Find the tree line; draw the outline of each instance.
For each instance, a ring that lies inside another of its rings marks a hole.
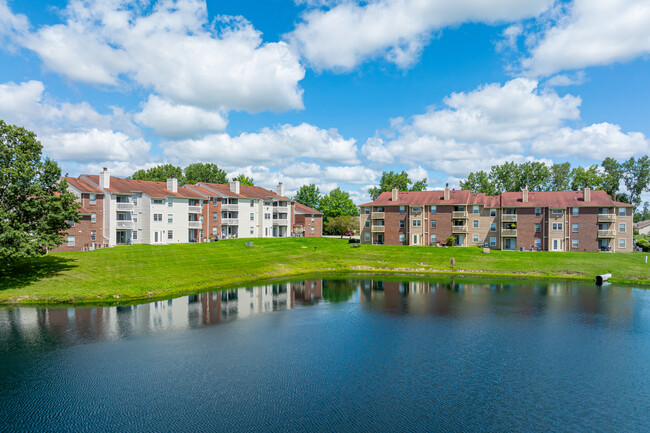
[[[165,181],[172,176],[178,180],[180,186],[187,184],[195,184],[199,182],[225,184],[229,183],[226,172],[213,163],[193,163],[184,168],[168,164],[159,165],[146,169],[139,169],[127,178],[138,180],[157,181]],[[242,185],[254,186],[254,179],[243,174],[239,174],[231,180],[239,180]]]

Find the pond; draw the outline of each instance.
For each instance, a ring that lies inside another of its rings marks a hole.
[[[84,308],[0,308],[0,431],[240,431],[244,432],[473,431],[650,432],[650,290],[559,281],[512,281],[463,278],[407,281],[367,278],[294,281],[203,294],[131,306]]]

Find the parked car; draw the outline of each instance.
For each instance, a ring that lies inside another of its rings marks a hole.
[[[345,236],[353,236],[354,234],[354,232],[352,231],[346,231],[345,234]]]

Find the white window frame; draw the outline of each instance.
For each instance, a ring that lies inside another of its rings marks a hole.
[[[625,249],[626,247],[626,239],[624,238],[619,238],[618,241],[618,248],[621,249]]]
[[[405,240],[405,234],[401,233],[399,235],[399,242],[402,242],[402,244]]]
[[[619,223],[619,233],[625,233],[626,231],[626,224],[624,223]]]
[[[250,221],[254,221],[254,215],[255,215],[254,213],[250,213]]]
[[[435,234],[431,234],[431,242],[433,243],[437,242],[437,235]]]
[[[479,211],[479,207],[478,205],[474,205],[473,208],[473,214],[479,214],[480,210]]]
[[[431,210],[430,213],[435,214],[437,213],[437,207],[435,206],[431,206]]]
[[[91,213],[91,223],[96,223],[96,213]]]
[[[579,240],[577,239],[572,239],[572,248],[579,248]]]
[[[168,223],[173,223],[173,214],[168,214],[167,224]]]
[[[479,220],[475,219],[474,221],[473,219],[473,228],[479,228]]]
[[[89,197],[89,204],[91,205],[95,205],[96,203],[96,194],[90,194]]]
[[[490,237],[490,245],[491,247],[495,247],[496,245],[496,237]]]
[[[491,208],[490,211],[490,217],[496,217],[497,213],[497,209],[495,208]]]
[[[167,233],[167,239],[169,240],[173,240],[173,230],[168,230]]]
[[[534,239],[535,248],[541,248],[541,239],[537,238]]]
[[[364,214],[368,215],[369,213],[370,215],[370,207],[365,207]]]
[[[67,240],[67,246],[70,247],[74,247],[75,245],[75,236],[73,235],[68,235]]]
[[[370,233],[365,233],[365,241],[370,241]]]
[[[572,223],[572,233],[578,233],[579,231],[579,224],[577,223]]]
[[[552,224],[552,230],[555,231],[562,231],[563,229],[563,223],[559,222],[556,222]]]
[[[541,231],[541,223],[535,223],[535,225],[534,229],[536,233],[540,233]]]
[[[575,217],[579,216],[579,208],[577,207],[573,207],[572,210],[572,216]]]
[[[618,216],[621,217],[625,217],[626,215],[626,208],[622,207],[618,209]]]
[[[96,232],[95,230],[91,230],[91,241],[96,241]]]
[[[473,236],[473,241],[474,243],[478,243],[479,241],[479,235],[476,233],[474,233]]]
[[[421,220],[419,219],[415,219],[413,220],[412,221],[412,226],[415,227],[421,227]]]
[[[535,208],[535,215],[536,217],[540,217],[541,215],[541,208],[537,207],[539,208]]]
[[[172,198],[168,198],[167,201],[168,207],[173,207],[173,200]]]
[[[490,232],[496,232],[496,223],[491,223],[490,226]]]
[[[551,213],[554,215],[561,215],[563,214],[563,210],[561,209],[552,209]]]

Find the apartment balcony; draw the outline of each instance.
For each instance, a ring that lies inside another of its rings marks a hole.
[[[502,221],[507,222],[516,222],[517,220],[517,215],[515,214],[502,214],[501,219]]]
[[[116,203],[116,210],[119,211],[130,211],[134,209],[134,207],[133,203]]]
[[[287,225],[288,223],[288,219],[286,218],[276,218],[278,219],[273,219],[273,225]]]
[[[189,206],[188,210],[190,214],[191,213],[201,213],[202,211],[202,207],[200,206]]]
[[[372,212],[371,215],[371,219],[384,219],[385,217],[385,213],[383,212]]]
[[[501,233],[503,237],[516,237],[517,235],[517,229],[503,229]]]
[[[616,221],[616,215],[614,214],[598,214],[597,222],[602,223],[611,223]]]
[[[189,228],[192,229],[201,229],[202,227],[202,222],[200,221],[189,221],[188,224]]]
[[[273,212],[282,213],[288,213],[289,209],[289,207],[287,206],[273,206]]]
[[[119,229],[133,229],[134,227],[134,222],[130,220],[117,220],[116,223],[116,228]]]
[[[614,230],[598,230],[598,238],[615,238],[616,235],[616,231]]]
[[[238,211],[239,209],[239,205],[237,204],[223,204],[222,202],[221,209],[224,211]]]
[[[454,233],[463,234],[468,232],[468,227],[465,225],[461,226],[452,226],[452,233]]]
[[[224,225],[229,225],[234,226],[238,225],[238,219],[236,218],[221,218],[221,224]]]
[[[385,226],[381,225],[373,225],[372,228],[372,232],[379,232],[383,233],[385,230]]]
[[[468,214],[467,211],[453,211],[452,214],[452,218],[455,219],[466,219],[468,218]]]

